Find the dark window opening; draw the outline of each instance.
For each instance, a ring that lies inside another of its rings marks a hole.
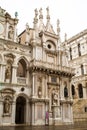
[[[78,53],[80,57],[81,55],[80,44],[78,44]]]
[[[75,94],[75,89],[74,85],[71,86],[72,96],[76,95]]]
[[[87,112],[87,107],[84,108],[85,112]]]
[[[84,75],[84,68],[82,64],[81,67],[81,74]]]
[[[72,60],[72,49],[70,47],[70,60]]]
[[[79,84],[78,86],[78,90],[79,98],[83,98],[83,91],[82,84]]]

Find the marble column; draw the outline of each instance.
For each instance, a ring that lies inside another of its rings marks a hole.
[[[71,100],[72,98],[72,93],[71,90],[72,92],[71,87],[71,79],[69,79],[69,96]]]
[[[0,99],[0,125],[4,124],[3,123],[2,114],[3,116],[3,101],[4,100]]]
[[[30,124],[29,115],[29,109],[30,111],[29,107],[29,103],[30,102],[26,101],[26,124]]]
[[[47,76],[46,74],[45,83],[45,97],[48,98],[48,91],[47,80]]]
[[[4,82],[5,80],[5,72],[6,64],[2,64],[1,67],[1,82]]]
[[[12,117],[11,123],[14,124],[15,124],[15,120],[16,112],[16,103],[17,102],[13,101],[12,106],[12,115],[11,119]]]
[[[34,125],[35,121],[35,105],[36,104],[32,103],[32,125]]]
[[[7,19],[6,24],[6,32],[5,39],[8,39],[8,33],[9,29],[8,31],[9,24]]]
[[[14,30],[14,42],[17,42],[17,31],[16,27],[17,25],[15,23]]]
[[[17,73],[17,68],[18,66],[17,65],[13,65],[12,68],[12,83],[15,83],[16,85],[17,81],[17,75],[16,77]]]
[[[32,76],[32,97],[36,96],[35,95],[35,73],[33,73]]]

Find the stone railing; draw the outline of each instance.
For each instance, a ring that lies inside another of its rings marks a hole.
[[[69,67],[58,65],[56,65],[53,63],[44,62],[39,60],[32,60],[30,64],[31,68],[33,66],[41,67],[49,69],[63,71],[69,73],[74,73],[74,70],[76,70]]]
[[[24,84],[22,85],[26,84],[26,78],[22,77],[17,77],[17,83],[20,84]]]

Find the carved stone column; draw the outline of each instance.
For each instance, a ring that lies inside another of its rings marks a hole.
[[[13,67],[12,70],[12,83],[17,83],[17,75],[16,77],[17,71],[17,67],[19,66],[16,65],[11,66]]]
[[[6,25],[6,30],[5,39],[8,39],[8,29],[9,25],[8,20],[7,18]]]
[[[29,103],[30,102],[26,101],[26,124],[29,124],[29,120],[30,122],[29,117],[29,109],[30,111],[29,107]]]
[[[5,70],[6,64],[2,64],[1,67],[1,82],[4,82],[5,78]]]
[[[16,27],[17,25],[15,23],[14,30],[14,42],[17,42],[17,32]]]
[[[3,112],[3,101],[4,100],[0,99],[0,124],[1,126],[3,122],[2,118]]]
[[[17,102],[13,101],[12,106],[12,115],[11,119],[12,117],[12,122],[10,123],[15,124],[15,116],[16,112],[15,114],[16,110],[16,103]]]
[[[45,83],[45,93],[47,99],[48,97],[48,91],[47,80],[47,76],[46,74]]]
[[[32,125],[34,125],[35,121],[35,105],[36,104],[32,103]]]
[[[36,96],[35,95],[35,73],[33,73],[32,76],[32,97]]]

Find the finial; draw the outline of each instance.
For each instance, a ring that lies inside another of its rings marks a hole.
[[[15,18],[17,18],[18,14],[18,12],[15,12]]]
[[[36,7],[35,12],[35,17],[36,19],[38,15],[38,11]]]
[[[65,41],[67,41],[67,34],[65,32],[65,36],[63,37],[65,37]]]
[[[39,18],[42,19],[43,19],[42,9],[41,7],[39,11],[40,13]]]
[[[29,26],[27,22],[26,25],[26,31],[29,35]]]
[[[35,12],[34,23],[33,21],[34,25],[34,29],[37,25],[38,21],[37,15],[38,17],[38,12],[37,8],[34,10]]]
[[[58,18],[57,23],[57,32],[59,36],[60,31],[60,27],[59,26],[60,22]]]
[[[49,7],[46,8],[47,12],[47,20],[49,23],[50,19],[49,10]]]

